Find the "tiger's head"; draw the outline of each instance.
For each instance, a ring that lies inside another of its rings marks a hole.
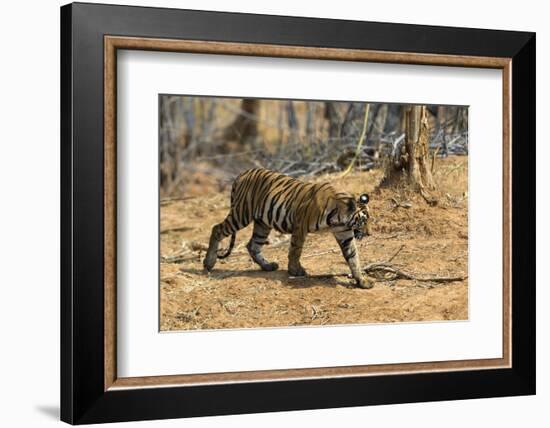
[[[357,199],[351,199],[348,203],[348,209],[352,213],[346,225],[353,230],[355,239],[359,240],[366,236],[371,235],[370,222],[370,216],[368,204],[369,200],[369,195],[365,193],[360,195]]]

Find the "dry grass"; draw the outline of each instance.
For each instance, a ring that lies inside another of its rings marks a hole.
[[[463,320],[468,318],[468,280],[439,284],[404,280],[390,281],[378,280],[372,290],[355,289],[352,280],[340,277],[327,277],[326,274],[349,272],[331,233],[308,235],[302,262],[309,274],[325,276],[289,279],[286,269],[289,236],[272,233],[269,245],[264,248],[266,259],[278,262],[281,267],[277,272],[260,272],[246,252],[245,246],[251,234],[251,226],[239,232],[234,252],[228,259],[220,260],[210,275],[203,273],[202,262],[211,227],[226,216],[229,206],[228,193],[210,189],[205,195],[166,204],[161,207],[161,257],[168,258],[178,256],[182,263],[161,263],[161,330],[207,329],[414,321]],[[437,161],[435,177],[441,189],[440,204],[431,208],[419,197],[404,190],[386,189],[374,191],[381,178],[382,171],[353,173],[342,179],[337,176],[317,178],[318,182],[330,179],[336,187],[355,192],[370,192],[373,220],[373,235],[359,242],[359,251],[363,264],[387,260],[403,245],[403,248],[392,262],[408,272],[444,276],[468,273],[467,157],[457,157]]]

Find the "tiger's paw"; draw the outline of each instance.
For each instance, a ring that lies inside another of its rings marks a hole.
[[[295,277],[297,277],[306,276],[307,274],[305,270],[302,266],[298,265],[297,267],[293,267],[289,266],[288,271],[289,275]]]
[[[279,265],[275,262],[270,262],[272,263],[267,263],[261,266],[262,270],[265,271],[274,271],[278,269],[279,267]]]
[[[359,278],[361,279],[356,280],[357,285],[359,288],[366,289],[371,289],[373,286],[374,285],[372,281],[363,279],[364,278]]]
[[[215,265],[217,260],[217,257],[215,253],[214,253],[213,257],[208,255],[208,253],[203,262],[204,269],[209,272],[211,272]]]

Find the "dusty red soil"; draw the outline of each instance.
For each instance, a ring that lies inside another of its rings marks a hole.
[[[302,257],[302,263],[311,277],[289,279],[286,269],[289,236],[273,232],[264,251],[267,260],[279,262],[280,271],[263,273],[251,260],[245,248],[251,234],[251,227],[239,231],[232,255],[224,260],[219,260],[213,272],[207,275],[203,270],[202,262],[212,226],[225,218],[229,207],[229,193],[214,190],[203,195],[166,203],[161,206],[161,281],[160,286],[161,330],[209,329],[357,323],[451,320],[464,320],[468,318],[468,280],[443,283],[397,279],[372,278],[376,284],[369,290],[355,288],[351,279],[329,274],[347,274],[349,270],[332,235],[328,233],[309,234]],[[397,267],[416,276],[451,276],[468,275],[467,157],[457,157],[437,161],[435,176],[439,189],[439,205],[430,207],[419,196],[395,189],[375,190],[382,176],[382,171],[353,173],[341,179],[338,175],[319,177],[315,181],[331,180],[335,187],[358,193],[367,191],[371,194],[371,213],[373,217],[373,234],[357,243],[362,264],[388,260],[398,252],[392,262]],[[410,208],[396,207],[395,201],[404,205],[410,204]]]

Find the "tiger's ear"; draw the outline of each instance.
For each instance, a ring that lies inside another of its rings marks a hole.
[[[370,198],[369,198],[368,194],[364,193],[366,194],[361,194],[358,200],[359,204],[365,205],[369,202]]]

